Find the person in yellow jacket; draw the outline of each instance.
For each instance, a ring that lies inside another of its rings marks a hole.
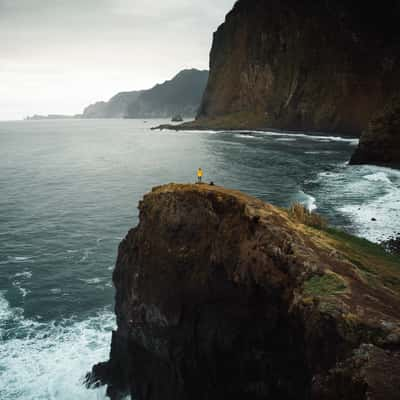
[[[202,168],[198,168],[197,173],[198,183],[201,183],[202,182],[203,172]]]

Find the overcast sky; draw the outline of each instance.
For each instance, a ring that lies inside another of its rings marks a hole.
[[[107,100],[113,95],[120,91],[148,88],[173,76],[182,68],[208,69],[208,58],[213,33],[236,0],[0,0],[0,119],[19,119],[27,115],[55,113],[71,114],[80,113],[85,106],[97,100]]]

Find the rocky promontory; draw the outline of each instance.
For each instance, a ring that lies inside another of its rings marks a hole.
[[[140,221],[120,244],[113,280],[116,290],[117,330],[113,333],[110,360],[95,366],[89,380],[108,385],[108,394],[113,400],[129,393],[139,400],[222,399],[344,399],[396,400],[400,392],[400,258],[387,254],[378,246],[331,229],[318,229],[302,224],[283,210],[241,193],[215,186],[171,184],[155,188],[139,203]]]

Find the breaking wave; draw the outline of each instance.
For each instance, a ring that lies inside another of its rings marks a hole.
[[[98,400],[105,399],[105,387],[89,391],[83,384],[84,375],[91,369],[93,364],[108,358],[111,336],[111,332],[114,327],[115,319],[111,311],[104,310],[83,321],[78,320],[73,318],[57,322],[53,321],[45,323],[23,318],[23,309],[11,307],[2,293],[0,299],[0,333],[1,337],[0,352],[0,399],[29,400],[43,400],[47,399],[68,400],[72,399]]]

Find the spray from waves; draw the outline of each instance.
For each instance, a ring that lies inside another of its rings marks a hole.
[[[108,358],[109,347],[111,338],[111,331],[114,327],[115,321],[113,314],[109,311],[101,311],[84,321],[80,321],[71,319],[58,322],[43,323],[31,320],[24,319],[22,309],[11,308],[5,298],[0,294],[0,333],[1,337],[0,352],[0,399],[29,400],[33,399],[38,400],[100,400],[105,399],[105,387],[94,390],[87,390],[83,384],[83,377],[95,363]]]
[[[380,242],[400,232],[400,171],[387,168],[371,166],[347,166],[341,165],[334,171],[320,173],[315,183],[319,188],[317,194],[329,207],[333,207],[341,214],[350,219],[353,233],[374,242]]]
[[[304,192],[305,191],[300,190],[295,197],[294,201],[299,202],[304,205],[307,209],[307,210],[311,212],[316,210],[318,208],[317,205],[316,198],[313,196]]]

